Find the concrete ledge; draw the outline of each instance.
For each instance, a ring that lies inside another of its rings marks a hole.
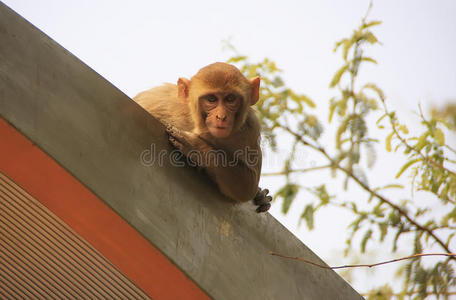
[[[222,197],[212,183],[191,168],[171,166],[168,159],[146,166],[140,162],[141,152],[154,146],[156,152],[170,150],[162,125],[120,91],[56,43],[4,5],[0,3],[0,116],[9,122],[65,168],[135,228],[214,299],[363,299],[350,286],[333,271],[320,269],[306,264],[270,256],[269,251],[303,257],[319,263],[323,262],[269,214],[257,215],[251,205],[234,205]]]

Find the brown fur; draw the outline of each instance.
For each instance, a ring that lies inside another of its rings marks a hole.
[[[216,63],[203,68],[189,80],[180,77],[178,85],[168,84],[148,90],[137,95],[134,99],[149,112],[163,123],[171,125],[168,129],[171,143],[181,150],[185,156],[190,155],[192,150],[197,150],[205,156],[210,150],[223,150],[230,160],[236,151],[250,149],[257,152],[257,161],[255,165],[248,165],[242,157],[236,165],[227,167],[213,164],[206,165],[202,167],[217,185],[223,194],[236,201],[247,201],[253,199],[258,192],[258,184],[261,170],[260,123],[254,111],[250,106],[258,100],[259,78],[250,80],[244,77],[236,67],[223,63]],[[235,112],[225,109],[221,106],[220,111],[226,114],[229,135],[222,138],[215,136],[208,126],[210,120],[214,122],[216,117],[220,124],[220,117],[211,111],[203,111],[201,102],[207,94],[221,95],[219,103],[225,103],[223,96],[234,93],[241,96],[239,106]]]
[[[190,131],[194,130],[194,125],[191,119],[188,105],[183,105],[177,96],[177,86],[174,84],[164,84],[164,85],[147,90],[140,93],[134,97],[134,100],[155,117],[161,121],[167,123],[167,120],[173,120],[172,123],[177,127],[183,130]],[[176,118],[176,116],[181,116],[183,117]]]

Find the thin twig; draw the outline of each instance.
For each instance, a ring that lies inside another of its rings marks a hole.
[[[363,25],[364,24],[373,6],[373,1],[371,0],[369,4],[368,8],[364,17],[362,20]]]
[[[418,291],[414,291],[412,292],[399,293],[387,294],[390,296],[399,297],[408,296],[412,296],[421,293]],[[439,291],[438,294],[440,296],[445,296],[456,295],[456,292],[445,292]],[[423,295],[425,296],[436,295],[436,293],[434,292],[427,292]],[[366,297],[370,296],[372,294],[368,293],[360,293],[361,296]]]
[[[396,262],[415,258],[419,257],[432,256],[438,256],[455,257],[456,253],[426,253],[416,254],[400,258],[372,264],[357,264],[338,266],[333,266],[333,267],[316,263],[300,257],[293,257],[280,254],[270,251],[269,254],[275,256],[283,258],[301,261],[314,266],[325,269],[329,269],[333,270],[337,269],[354,268],[358,268],[365,267],[370,268],[378,266]]]
[[[263,173],[260,175],[265,176],[281,176],[286,175],[292,173],[303,173],[318,170],[326,169],[331,167],[331,165],[323,165],[325,166],[309,167],[311,168],[296,169],[285,171],[275,172],[267,173]]]

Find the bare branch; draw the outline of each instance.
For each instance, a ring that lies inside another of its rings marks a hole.
[[[303,173],[313,171],[326,169],[331,167],[331,165],[323,165],[325,166],[310,167],[312,168],[297,169],[285,171],[275,172],[267,173],[263,173],[260,175],[265,176],[281,176],[286,175],[292,173]]]
[[[333,266],[333,267],[316,263],[300,257],[293,257],[280,254],[270,251],[269,255],[277,256],[282,258],[296,260],[301,261],[314,266],[325,269],[331,269],[331,270],[351,268],[360,268],[365,267],[370,268],[401,261],[420,257],[433,256],[437,256],[456,257],[456,253],[426,253],[416,254],[409,256],[399,258],[377,263],[371,264],[357,264],[338,266]]]
[[[388,294],[388,295],[396,297],[411,296],[418,294],[420,294],[420,292],[418,291],[415,291],[411,292],[407,292]],[[440,296],[445,296],[456,295],[456,292],[445,292],[439,291],[438,294]],[[361,296],[366,297],[370,296],[372,294],[368,293],[360,293]],[[431,292],[427,292],[423,295],[426,296],[435,295],[435,293]]]

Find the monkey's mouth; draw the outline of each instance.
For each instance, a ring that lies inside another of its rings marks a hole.
[[[216,137],[221,138],[227,137],[230,133],[229,127],[223,126],[213,126],[211,130],[211,134]]]

